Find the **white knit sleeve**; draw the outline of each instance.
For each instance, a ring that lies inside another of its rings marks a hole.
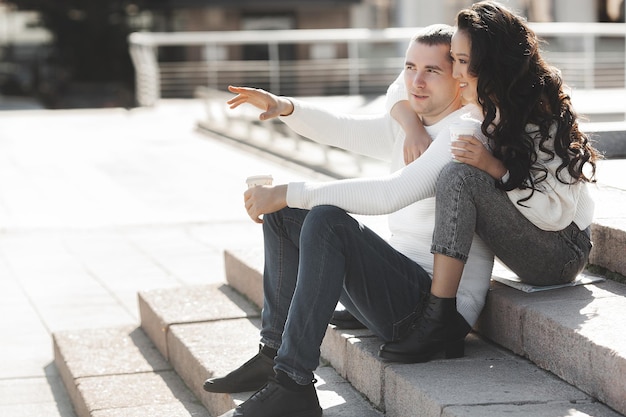
[[[341,148],[359,154],[386,161],[390,161],[395,137],[391,117],[383,113],[372,115],[338,114],[320,106],[308,102],[292,99],[294,109],[293,114],[279,118],[297,133],[318,143]]]
[[[373,178],[360,178],[325,182],[289,183],[287,193],[287,205],[296,208],[310,209],[319,205],[334,205],[354,214],[371,215],[387,214],[396,211],[422,199],[434,196],[436,182],[442,168],[451,160],[449,134],[449,129],[444,128],[422,156],[403,168],[389,175]]]

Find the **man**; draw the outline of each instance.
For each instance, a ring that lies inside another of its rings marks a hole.
[[[257,417],[286,416],[318,417],[322,415],[314,384],[313,372],[319,363],[321,341],[338,300],[358,319],[385,341],[399,340],[416,318],[430,287],[432,268],[431,241],[434,224],[434,189],[439,172],[450,160],[449,126],[469,113],[479,127],[480,111],[477,107],[461,108],[459,84],[453,77],[449,50],[453,29],[445,24],[427,28],[411,40],[406,55],[404,78],[411,108],[419,115],[426,130],[435,140],[417,160],[405,166],[402,150],[405,134],[389,114],[366,116],[335,115],[321,108],[254,89],[229,87],[237,96],[228,102],[233,108],[247,102],[263,110],[261,120],[279,116],[295,131],[316,141],[391,161],[392,174],[383,177],[256,187],[247,190],[244,195],[246,209],[253,220],[263,224],[265,252],[264,293],[260,353],[224,378],[208,379],[204,389],[213,392],[236,392],[259,389],[251,398],[223,416]],[[459,292],[459,311],[449,332],[462,339],[470,330],[482,308],[494,259],[479,240],[475,239]],[[359,214],[388,214],[392,236],[389,243],[346,213]]]

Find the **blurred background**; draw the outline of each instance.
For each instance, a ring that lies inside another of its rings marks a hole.
[[[435,23],[453,23],[456,11],[473,3],[465,0],[139,0],[0,0],[0,105],[16,108],[72,108],[131,107],[154,104],[159,98],[188,98],[196,96],[198,86],[223,90],[230,82],[269,88],[275,93],[292,95],[383,94],[387,86],[396,76],[411,29],[394,31],[389,28],[413,28]],[[623,26],[617,34],[603,26],[579,26],[611,22],[624,22],[624,0],[504,0],[503,3],[527,16],[548,43],[545,47],[553,63],[563,69],[567,82],[576,88],[625,88],[625,51]],[[570,23],[555,29],[549,22]]]

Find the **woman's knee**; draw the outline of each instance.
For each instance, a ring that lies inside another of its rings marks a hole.
[[[448,190],[450,186],[460,181],[463,176],[464,166],[465,164],[454,162],[450,162],[443,168],[439,175],[437,180],[436,187],[437,192],[440,192]]]
[[[450,162],[441,171],[437,181],[437,192],[448,192],[451,188],[455,188],[462,185],[470,183],[474,180],[480,184],[484,184],[486,179],[490,186],[492,182],[488,174],[480,169],[464,163]]]
[[[449,162],[441,171],[437,181],[438,185],[441,184],[446,184],[458,181],[470,174],[473,167],[469,165],[463,163],[455,162]]]

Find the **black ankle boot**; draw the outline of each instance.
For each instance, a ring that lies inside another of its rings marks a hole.
[[[299,385],[286,374],[278,370],[276,377],[271,377],[268,383],[261,389],[254,394],[246,401],[234,409],[222,415],[221,417],[322,417],[322,412],[316,392],[314,384],[315,380],[306,385]]]
[[[469,325],[456,309],[456,298],[440,298],[430,294],[422,314],[416,320],[410,329],[408,335],[399,341],[386,343],[381,346],[379,352],[380,357],[398,362],[411,363],[426,362],[439,352],[445,351],[445,358],[458,358],[464,356],[464,339],[471,329]]]
[[[249,391],[256,391],[265,385],[270,377],[274,375],[274,358],[276,355],[276,350],[265,346],[259,346],[259,353],[245,363],[241,366],[224,377],[207,379],[203,387],[205,391],[217,393],[233,393]]]

